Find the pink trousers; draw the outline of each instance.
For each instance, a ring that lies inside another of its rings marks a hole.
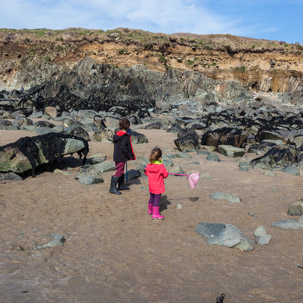
[[[116,167],[116,171],[114,175],[114,177],[119,177],[123,175],[124,173],[125,162],[115,162]]]

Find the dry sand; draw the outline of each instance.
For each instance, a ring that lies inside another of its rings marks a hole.
[[[7,303],[48,303],[139,302],[215,302],[215,297],[225,292],[225,302],[303,302],[303,269],[298,268],[297,264],[303,265],[303,231],[293,230],[283,230],[271,227],[272,222],[292,217],[287,216],[288,207],[302,197],[301,188],[302,178],[279,172],[274,177],[263,175],[262,170],[240,171],[235,159],[220,156],[222,163],[206,161],[205,156],[190,152],[192,159],[173,159],[175,164],[182,164],[186,171],[209,172],[211,180],[200,180],[198,186],[192,191],[185,177],[168,177],[163,201],[165,221],[153,220],[147,213],[148,196],[147,181],[144,177],[131,181],[131,189],[118,196],[108,193],[111,172],[103,174],[105,183],[87,186],[80,184],[74,177],[79,167],[73,168],[71,176],[44,172],[33,178],[29,177],[23,181],[1,181],[0,189],[0,303]],[[239,228],[247,237],[254,239],[253,231],[262,224],[273,238],[268,246],[255,245],[253,252],[242,252],[238,249],[208,244],[194,229],[201,222],[230,223]],[[176,149],[173,142],[175,134],[154,130],[138,130],[148,137],[150,143],[133,146],[137,156],[148,156],[151,148],[157,145],[162,148]],[[35,245],[48,242],[50,233],[62,234],[66,239],[64,246],[39,250],[32,249]],[[19,131],[0,131],[0,146],[12,142],[30,133]],[[233,204],[226,201],[210,199],[210,195],[217,191],[224,192],[240,196],[243,201],[239,204]],[[90,155],[100,152],[112,158],[112,144],[90,142]],[[177,204],[181,204],[184,208],[176,209]],[[256,218],[249,216],[248,212],[254,213]],[[197,196],[197,202],[190,201]],[[191,164],[197,160],[201,164]]]

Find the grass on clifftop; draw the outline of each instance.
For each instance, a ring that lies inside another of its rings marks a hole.
[[[152,33],[147,31],[124,28],[119,28],[112,30],[104,31],[100,29],[96,30],[80,28],[69,28],[61,30],[52,30],[44,28],[40,29],[12,29],[0,28],[0,42],[18,42],[22,43],[49,42],[58,42],[62,41],[71,42],[94,42],[99,43],[110,42],[142,45],[146,49],[151,49],[156,45],[163,45],[166,47],[176,44],[183,45],[194,49],[226,51],[233,53],[244,51],[258,52],[273,51],[278,51],[284,53],[301,53],[303,50],[303,45],[299,43],[290,44],[280,41],[257,39],[235,36],[227,34],[225,35],[220,34],[200,35],[185,33],[179,33],[170,35],[161,33]]]

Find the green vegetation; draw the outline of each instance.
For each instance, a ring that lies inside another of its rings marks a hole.
[[[240,67],[235,67],[235,71],[237,71],[243,73],[246,71],[246,67],[244,66],[238,66]]]
[[[203,45],[202,48],[206,50],[213,50],[214,48],[212,46],[208,45]]]
[[[152,50],[153,48],[153,44],[151,43],[144,43],[143,46],[145,50]]]
[[[127,55],[128,53],[127,49],[123,48],[121,49],[120,49],[116,52],[120,55]]]
[[[29,48],[29,52],[33,55],[37,53],[36,52],[40,49],[40,47],[36,45],[37,46],[33,46]]]
[[[159,62],[164,64],[165,66],[167,63],[167,59],[165,58],[166,57],[160,54],[159,55]]]
[[[46,33],[48,30],[46,29],[38,29],[36,30],[32,30],[33,35],[34,34],[38,37],[43,37]]]
[[[152,33],[147,31],[123,28],[121,28],[105,31],[80,28],[70,28],[59,30],[51,30],[46,28],[34,29],[14,29],[0,28],[0,37],[1,41],[27,43],[31,45],[36,45],[42,42],[69,44],[78,45],[76,44],[88,41],[96,43],[103,43],[110,38],[112,42],[124,44],[134,44],[140,50],[160,50],[163,56],[167,53],[168,48],[181,44],[187,46],[197,53],[201,50],[210,50],[221,51],[225,49],[235,52],[263,50],[264,52],[269,51],[275,51],[287,53],[303,53],[303,45],[297,42],[293,44],[287,43],[283,41],[276,41],[255,39],[251,38],[239,37],[231,35],[214,35],[178,34],[170,35],[158,33]],[[122,55],[128,52],[122,47],[118,50],[118,54]],[[36,53],[38,48],[30,48],[30,53]],[[188,66],[193,64],[191,60],[187,62]],[[160,58],[160,61],[166,61]],[[211,62],[207,64],[213,65]],[[120,39],[116,40],[117,36]]]

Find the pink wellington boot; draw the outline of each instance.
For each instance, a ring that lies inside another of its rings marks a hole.
[[[153,204],[148,204],[148,214],[151,215],[153,214]]]
[[[154,205],[153,210],[152,219],[156,219],[163,220],[165,217],[161,215],[159,210],[160,208],[159,206],[155,207]]]

